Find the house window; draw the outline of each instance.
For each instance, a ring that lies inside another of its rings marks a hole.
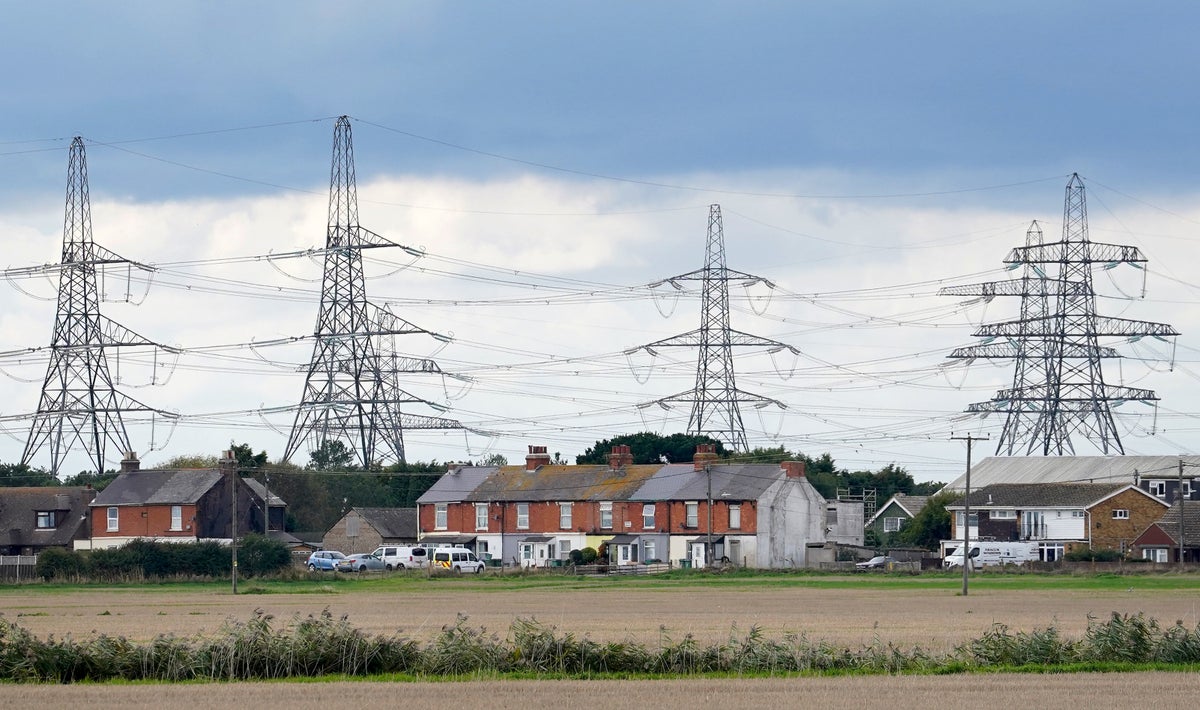
[[[488,530],[488,504],[484,503],[477,503],[475,506],[475,526],[476,530]]]
[[[990,520],[1016,520],[1016,510],[992,510],[990,513]]]
[[[1146,548],[1142,550],[1142,555],[1143,559],[1147,559],[1157,563],[1166,563],[1168,560],[1168,552],[1166,548]]]
[[[570,529],[572,526],[572,503],[567,502],[565,503],[559,503],[560,511],[560,529]]]
[[[599,504],[600,514],[600,527],[606,529],[612,529],[612,502],[602,502]]]
[[[182,531],[182,506],[178,505],[173,505],[171,508],[171,516],[170,531]]]
[[[119,528],[118,520],[119,522],[118,507],[114,506],[107,507],[107,532],[117,532]]]
[[[39,529],[51,529],[56,527],[56,520],[57,518],[56,511],[37,511],[36,526]]]
[[[529,529],[529,503],[517,503],[517,529]]]
[[[686,516],[685,527],[692,528],[698,528],[698,502],[686,502],[685,505]]]
[[[1086,512],[1081,510],[1072,511],[1072,518],[1086,518]]]
[[[978,527],[978,513],[972,512],[970,515],[969,527]],[[961,529],[963,525],[963,512],[956,512],[956,526]]]
[[[643,528],[648,529],[655,527],[655,504],[644,504],[642,512],[643,522]]]
[[[657,559],[655,541],[647,539],[643,541],[643,560],[648,561]]]
[[[890,533],[899,531],[903,524],[905,518],[899,517],[885,517],[883,520],[885,533]]]
[[[1127,509],[1114,509],[1112,512],[1112,518],[1115,519],[1125,520],[1129,518],[1130,511]]]
[[[1166,492],[1166,481],[1149,481],[1148,484],[1149,492],[1154,495],[1161,498],[1165,498]]]
[[[437,503],[435,506],[435,529],[440,530],[446,530],[448,526],[448,504],[444,503]]]
[[[731,504],[729,507],[729,522],[728,527],[731,529],[740,529],[741,523],[741,504]]]

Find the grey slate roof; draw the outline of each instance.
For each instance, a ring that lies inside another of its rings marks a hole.
[[[480,484],[500,468],[495,466],[481,467],[465,466],[454,471],[444,474],[423,494],[417,500],[418,504],[467,501],[472,493]]]
[[[971,476],[972,489],[999,483],[1041,483],[1064,482],[1095,483],[1134,483],[1135,472],[1141,479],[1154,478],[1172,478],[1178,475],[1179,456],[1058,456],[1036,457],[1003,457],[998,456],[984,459],[972,467]],[[1184,455],[1185,464],[1184,477],[1194,477],[1200,464],[1200,455]],[[945,486],[945,490],[962,492],[965,488],[965,473]]]
[[[1131,483],[1109,484],[1065,483],[1035,483],[1031,484],[993,484],[977,490],[973,489],[966,503],[975,508],[1010,508],[1069,507],[1086,508],[1132,485]],[[964,502],[960,501],[946,507],[950,509],[963,509]]]
[[[88,503],[95,491],[82,487],[0,487],[0,533],[9,544],[20,544],[40,546],[69,546],[79,532]],[[36,514],[40,511],[57,511],[61,517],[56,527],[51,530],[36,530]],[[17,540],[10,539],[13,531],[19,531]]]
[[[416,540],[418,535],[418,521],[416,508],[373,508],[355,507],[354,510],[378,532],[383,538],[395,538]]]
[[[658,500],[707,500],[709,489],[709,475],[711,475],[711,491],[713,499],[756,500],[770,487],[787,475],[776,464],[711,465],[708,474],[704,471],[696,471],[691,463],[683,464],[670,464],[663,466],[631,496],[629,500],[653,501]]]
[[[268,492],[260,481],[252,478],[243,477],[243,481],[260,500],[263,500]],[[272,508],[277,507],[287,507],[288,504],[272,489],[269,491],[270,497],[270,505]]]
[[[130,505],[169,505],[194,504],[213,487],[222,483],[222,473],[214,469],[194,470],[141,470],[122,473],[97,495],[91,507]]]

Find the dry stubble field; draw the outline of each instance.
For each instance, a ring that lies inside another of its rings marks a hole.
[[[517,588],[463,579],[385,591],[333,584],[325,591],[289,594],[231,595],[228,591],[142,588],[47,590],[35,586],[0,591],[0,612],[39,636],[110,634],[144,641],[164,632],[182,636],[215,634],[226,620],[245,620],[260,609],[282,621],[327,610],[365,631],[428,640],[459,615],[504,637],[513,618],[529,618],[599,640],[633,640],[654,644],[663,629],[674,639],[691,632],[700,641],[718,640],[758,625],[771,636],[795,631],[851,648],[878,640],[940,652],[981,634],[996,622],[1021,631],[1055,625],[1070,637],[1083,634],[1089,616],[1143,612],[1166,624],[1179,620],[1192,627],[1199,621],[1198,592],[1140,588],[1138,578],[1130,578],[1129,587],[1104,591],[1051,588],[975,589],[965,598],[954,588],[904,584],[887,587],[783,586],[746,581],[738,584],[696,585],[579,584]],[[492,681],[453,683],[334,683],[213,685],[161,687],[112,686],[82,694],[80,687],[41,686],[10,688],[5,694],[8,707],[76,703],[82,697],[103,705],[133,707],[156,705],[226,706],[235,693],[239,703],[260,695],[260,705],[302,708],[324,699],[322,704],[387,705],[440,705],[452,699],[457,707],[550,707],[588,698],[609,707],[644,706],[647,701],[672,708],[734,694],[743,706],[806,706],[812,704],[872,706],[873,698],[888,698],[887,707],[923,706],[955,697],[1001,702],[996,693],[1049,708],[1071,705],[1193,707],[1200,687],[1196,674],[1097,674],[1093,675],[829,678],[651,681]],[[902,699],[911,692],[912,705]]]

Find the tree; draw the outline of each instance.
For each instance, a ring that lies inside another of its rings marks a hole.
[[[936,549],[941,541],[949,538],[951,532],[950,515],[945,506],[956,502],[962,498],[960,493],[943,493],[930,498],[925,505],[897,534],[898,539],[907,544],[928,549]]]
[[[621,435],[608,440],[600,440],[576,458],[575,464],[606,464],[613,445],[629,445],[634,464],[648,464],[661,462],[663,458],[672,463],[692,462],[698,444],[715,444],[717,456],[725,455],[725,450],[722,443],[707,436],[696,436],[677,433],[666,437],[649,432]]]
[[[83,471],[72,476],[67,477],[63,482],[64,486],[90,486],[98,491],[102,490],[118,476],[120,472],[109,470],[101,474],[93,471]]]
[[[170,470],[189,469],[210,469],[217,468],[218,464],[218,458],[213,455],[192,454],[176,456],[155,465],[150,468],[155,469]]]
[[[508,464],[507,458],[499,453],[494,453],[480,461],[480,466],[504,466]]]
[[[39,487],[60,485],[59,480],[49,472],[40,468],[34,469],[25,464],[0,464],[0,486],[10,487],[34,486]]]
[[[244,472],[263,468],[268,462],[268,456],[266,452],[262,450],[259,454],[254,454],[252,449],[248,444],[244,443],[243,444],[231,446],[231,451],[236,459],[239,470]]]
[[[344,442],[334,439],[327,439],[318,449],[310,453],[310,462],[307,468],[320,471],[344,471],[353,470],[357,468],[354,464],[354,453]]]

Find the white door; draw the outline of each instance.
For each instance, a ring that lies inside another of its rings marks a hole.
[[[520,543],[520,558],[522,567],[533,567],[536,563],[534,559],[534,547],[533,543]]]
[[[691,546],[691,558],[693,568],[701,568],[705,567],[705,545],[702,543],[693,543]]]

